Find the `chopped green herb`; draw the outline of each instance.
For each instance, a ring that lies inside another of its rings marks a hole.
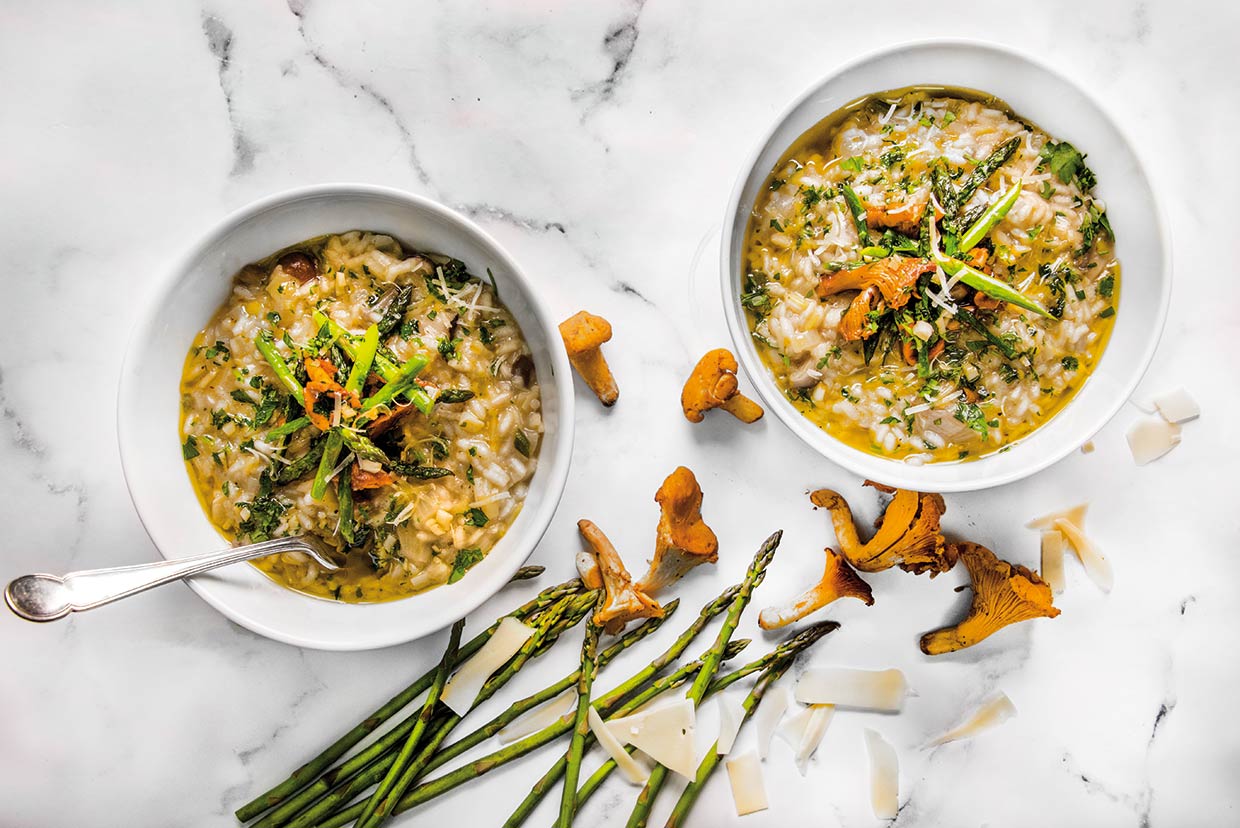
[[[1097,290],[1099,296],[1106,298],[1112,297],[1114,288],[1114,275],[1108,274],[1099,280]]]
[[[1079,361],[1077,357],[1073,356],[1066,356],[1062,358],[1061,363],[1064,369],[1068,371],[1076,371],[1079,367]]]
[[[214,360],[218,357],[221,362],[228,362],[231,358],[231,351],[222,341],[217,340],[214,344],[206,348],[203,354],[206,359]]]
[[[861,172],[864,167],[864,159],[858,156],[855,156],[845,159],[841,163],[841,168],[854,172]]]
[[[270,539],[287,507],[273,496],[267,495],[261,495],[250,502],[238,502],[237,506],[245,509],[249,516],[237,525],[240,533],[249,537],[251,542],[258,542]]]
[[[474,507],[467,510],[464,521],[465,525],[477,527],[482,527],[486,525],[489,520],[485,512],[481,508]]]
[[[183,445],[183,458],[187,461],[191,460],[199,456],[200,452],[197,446],[197,438],[193,435],[189,435]]]
[[[784,228],[780,222],[776,219],[771,219],[769,226],[773,229],[779,232],[783,232]]]
[[[778,190],[787,182],[783,179],[779,178],[775,178],[770,183],[768,189],[772,191]]]
[[[464,576],[467,571],[481,561],[484,557],[482,552],[479,548],[461,549],[456,553],[451,574],[450,574],[447,582],[450,584],[458,581]]]
[[[513,444],[516,450],[525,457],[530,458],[532,448],[528,437],[523,430],[519,429],[515,433]]]

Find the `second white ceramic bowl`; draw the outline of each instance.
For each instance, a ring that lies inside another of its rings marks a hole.
[[[725,317],[740,360],[767,407],[802,440],[825,457],[861,476],[903,488],[939,492],[981,489],[1018,480],[1051,465],[1089,440],[1123,405],[1148,367],[1165,321],[1171,286],[1170,244],[1152,186],[1134,150],[1102,107],[1070,80],[1033,59],[999,46],[969,41],[931,41],[896,46],[847,64],[810,88],[778,118],[743,167],[726,209],[721,262]],[[745,231],[759,189],[786,149],[822,119],[855,99],[882,91],[925,85],[965,87],[995,95],[1059,140],[1068,140],[1089,157],[1114,230],[1123,271],[1115,329],[1101,360],[1079,393],[1050,421],[1006,451],[964,463],[915,465],[870,454],[844,444],[810,422],[786,399],[757,354],[740,299]]]
[[[179,385],[186,353],[193,339],[230,292],[232,277],[242,266],[302,240],[332,232],[363,229],[388,233],[412,248],[450,255],[465,261],[473,273],[493,271],[502,300],[519,323],[532,352],[541,389],[545,434],[523,511],[493,550],[460,581],[397,601],[360,605],[321,600],[282,587],[250,565],[241,564],[190,580],[192,589],[232,620],[264,636],[297,645],[330,650],[359,650],[393,645],[425,636],[466,615],[498,591],[529,556],[550,522],[566,483],[573,437],[573,388],[569,365],[554,322],[533,284],[495,240],[466,218],[428,199],[384,187],[342,184],[307,187],[269,197],[232,214],[219,223],[171,269],[132,335],[122,372],[118,404],[118,427],[123,468],[131,496],[146,530],[165,558],[185,557],[227,545],[204,515],[181,457],[179,430]]]

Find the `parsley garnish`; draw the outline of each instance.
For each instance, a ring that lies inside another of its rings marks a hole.
[[[474,506],[466,511],[464,521],[465,525],[477,527],[483,527],[488,523],[489,519],[483,510]]]
[[[478,563],[483,559],[483,554],[481,550],[477,548],[459,550],[455,557],[452,570],[447,582],[449,584],[457,582],[464,576],[467,571]]]
[[[194,459],[201,454],[197,446],[197,438],[193,435],[189,435],[183,445],[183,459],[187,461]]]

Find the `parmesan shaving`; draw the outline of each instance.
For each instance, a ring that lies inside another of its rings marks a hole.
[[[970,738],[1001,724],[1017,714],[1016,708],[1006,694],[1001,692],[980,707],[962,724],[946,732],[927,744],[929,748],[955,741]]]
[[[726,762],[729,779],[737,815],[742,816],[769,808],[763,780],[760,761],[756,752],[752,750]]]
[[[558,696],[524,714],[499,731],[498,739],[501,744],[506,744],[525,737],[557,722],[575,706],[576,688],[571,688]]]
[[[789,705],[789,698],[786,688],[781,686],[768,691],[764,694],[754,715],[757,740],[757,753],[760,759],[765,759],[769,751],[771,739],[778,725]]]
[[[1164,419],[1171,423],[1178,424],[1195,419],[1200,416],[1200,409],[1197,403],[1182,387],[1154,399],[1154,404]]]
[[[534,633],[534,629],[511,617],[505,617],[499,624],[495,632],[475,655],[458,668],[443,690],[441,697],[442,703],[458,715],[463,716],[469,711],[486,680],[515,654]]]
[[[1032,520],[1025,524],[1027,528],[1046,531],[1054,529],[1055,522],[1060,519],[1067,520],[1079,528],[1084,528],[1086,515],[1089,507],[1089,503],[1082,503],[1069,508],[1053,512]]]
[[[819,746],[826,732],[834,713],[834,705],[813,705],[809,708],[810,716],[804,732],[796,749],[795,759],[799,770],[802,777],[806,776],[809,761]]]
[[[1108,593],[1113,585],[1113,572],[1109,563],[1089,538],[1074,524],[1062,518],[1055,521],[1055,529],[1062,533],[1075,552],[1089,576],[1099,588]]]
[[[591,730],[601,746],[615,762],[627,781],[635,785],[644,784],[649,776],[649,771],[625,749],[609,729],[594,707],[590,706],[587,713],[588,722]]]
[[[841,707],[892,712],[900,712],[908,687],[903,673],[897,669],[872,671],[844,668],[818,668],[807,670],[803,673],[796,687],[795,696],[798,701],[809,704],[831,704]]]
[[[1160,419],[1144,419],[1135,425],[1127,432],[1127,439],[1133,458],[1138,465],[1145,465],[1163,456],[1180,443],[1181,429],[1179,425]]]
[[[1065,539],[1062,533],[1056,530],[1044,531],[1041,540],[1041,577],[1051,588],[1055,594],[1061,594],[1064,589],[1064,570],[1063,566],[1065,545]]]
[[[718,755],[725,756],[730,753],[745,717],[745,713],[742,705],[732,694],[724,693],[719,698],[717,705],[719,713],[719,733],[716,745],[716,751]]]
[[[892,746],[877,732],[867,728],[864,732],[870,764],[871,794],[871,804],[876,818],[888,820],[895,819],[898,812],[898,758]]]
[[[694,755],[695,708],[691,700],[683,699],[653,709],[609,721],[605,724],[618,741],[635,746],[660,764],[690,780],[696,778],[697,764]]]

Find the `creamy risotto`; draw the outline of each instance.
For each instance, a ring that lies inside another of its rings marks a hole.
[[[995,99],[963,90],[921,88],[874,95],[850,105],[813,128],[780,160],[755,203],[747,233],[742,298],[758,350],[783,392],[808,419],[859,450],[916,463],[966,460],[1004,449],[1051,418],[1082,385],[1102,354],[1119,300],[1120,269],[1104,202],[1094,194],[1096,181],[1081,151],[1024,121]]]
[[[309,240],[245,268],[236,276],[230,296],[195,340],[187,357],[181,389],[183,451],[191,477],[210,519],[227,536],[246,542],[313,532],[337,550],[338,570],[325,571],[302,553],[279,554],[254,563],[281,584],[319,596],[352,602],[394,599],[457,579],[486,555],[518,515],[537,462],[542,430],[539,388],[530,354],[516,321],[500,301],[494,279],[480,280],[460,260],[408,250],[388,235],[356,231]]]

